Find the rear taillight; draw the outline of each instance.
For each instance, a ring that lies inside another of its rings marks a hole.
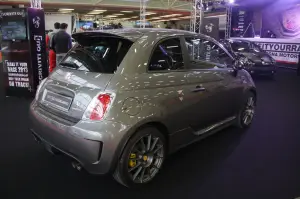
[[[91,120],[98,121],[102,119],[108,110],[112,102],[113,98],[112,94],[104,93],[102,94],[100,94],[92,100],[92,101],[89,105],[83,117],[83,119],[87,120]]]

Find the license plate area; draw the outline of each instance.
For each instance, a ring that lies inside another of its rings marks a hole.
[[[73,99],[70,97],[69,97],[55,93],[46,89],[43,94],[43,96],[42,100],[44,105],[53,107],[54,108],[58,109],[65,112],[68,112],[72,103]]]

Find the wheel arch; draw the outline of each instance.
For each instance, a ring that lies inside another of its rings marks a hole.
[[[129,130],[127,135],[125,136],[124,137],[120,143],[115,154],[113,158],[113,161],[110,170],[110,172],[114,172],[114,171],[116,168],[119,160],[122,155],[122,154],[130,139],[141,129],[148,127],[153,127],[159,130],[165,138],[167,147],[166,148],[168,154],[169,144],[169,131],[166,125],[161,122],[160,122],[157,120],[151,120],[144,122],[136,125]]]
[[[257,93],[256,88],[252,87],[248,89],[248,92],[250,92],[254,94],[255,98],[255,104],[257,101]]]

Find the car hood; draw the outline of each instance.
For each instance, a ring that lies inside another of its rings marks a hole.
[[[264,52],[244,52],[242,53],[238,53],[242,55],[243,55],[255,63],[261,63],[263,61],[269,63],[271,63],[273,59],[272,58],[270,55]]]

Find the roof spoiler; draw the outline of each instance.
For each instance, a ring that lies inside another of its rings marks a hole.
[[[79,32],[81,33],[76,33],[72,34],[72,38],[74,38],[74,40],[80,44],[84,42],[88,38],[104,37],[108,37],[117,38],[128,40],[126,37],[123,37],[112,33],[102,32]]]

